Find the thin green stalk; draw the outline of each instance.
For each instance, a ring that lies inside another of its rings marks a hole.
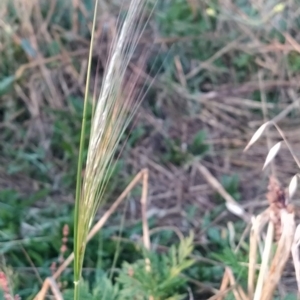
[[[114,256],[110,274],[109,279],[112,280],[114,271],[116,266],[116,265],[120,252],[121,236],[124,228],[125,222],[125,218],[128,202],[129,201],[126,201],[120,225],[119,230],[118,238],[119,238],[117,242],[115,254]]]
[[[81,188],[82,180],[81,180],[83,165],[83,156],[85,144],[84,142],[85,138],[86,131],[87,111],[90,80],[91,71],[91,67],[93,48],[94,37],[95,27],[98,5],[98,0],[96,0],[95,4],[91,36],[91,40],[89,52],[88,65],[86,82],[83,113],[82,122],[79,153],[77,170],[76,189],[75,204],[74,227],[74,300],[79,300],[80,285],[79,284],[81,278],[83,258],[85,245],[79,244],[78,237],[78,231],[79,209],[81,197]]]

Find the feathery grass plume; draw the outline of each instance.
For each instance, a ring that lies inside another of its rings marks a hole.
[[[110,169],[113,163],[113,159],[122,135],[137,109],[141,99],[135,99],[134,86],[139,78],[136,75],[134,82],[129,83],[126,79],[126,73],[131,59],[141,35],[145,27],[143,17],[148,0],[131,0],[129,8],[126,17],[118,35],[113,42],[102,84],[100,95],[94,109],[84,178],[81,179],[83,160],[84,138],[85,130],[87,98],[90,72],[91,58],[91,49],[89,60],[89,66],[84,107],[81,138],[80,151],[78,165],[74,227],[74,269],[75,299],[80,296],[78,287],[81,276],[83,260],[86,246],[87,235],[99,206],[103,200],[106,185],[111,175]],[[93,27],[95,25],[96,13],[98,0],[96,4]]]

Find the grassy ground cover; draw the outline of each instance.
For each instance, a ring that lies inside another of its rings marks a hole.
[[[151,262],[157,276],[150,279],[142,267],[144,254],[142,249],[143,227],[140,198],[143,189],[141,185],[135,186],[101,231],[89,243],[84,263],[84,275],[86,282],[85,299],[131,299],[139,290],[142,299],[148,299],[142,292],[154,289],[158,282],[165,282],[164,286],[154,292],[154,299],[180,299],[178,295],[185,294],[186,299],[207,299],[218,293],[225,271],[230,270],[241,287],[247,290],[249,250],[248,230],[250,222],[245,216],[237,217],[227,206],[234,201],[249,214],[258,214],[269,205],[265,197],[271,172],[285,188],[299,169],[286,146],[281,148],[272,167],[262,171],[263,163],[271,147],[282,139],[273,126],[248,152],[242,152],[258,127],[267,120],[275,120],[298,156],[299,150],[299,72],[300,68],[299,1],[219,1],[173,0],[158,2],[155,12],[140,42],[141,48],[149,46],[146,71],[141,75],[142,84],[156,77],[139,110],[138,115],[122,139],[126,142],[106,194],[107,203],[100,209],[97,219],[103,215],[140,170],[148,170],[147,217],[152,245]],[[0,231],[1,271],[10,280],[9,287],[23,299],[32,299],[40,289],[46,277],[51,276],[72,252],[75,185],[85,82],[94,4],[92,0],[73,0],[29,1],[13,0],[0,3]],[[120,9],[120,1],[101,1],[96,27],[92,69],[92,91],[99,89],[110,45],[115,35],[115,25]],[[290,299],[298,289],[293,268],[288,262],[275,295],[279,299]],[[65,299],[72,296],[72,269],[68,266],[56,281]],[[239,299],[230,288],[225,299]],[[130,65],[130,73],[135,74],[138,63]],[[294,199],[297,220],[297,193]],[[133,274],[138,274],[139,285],[134,280]],[[93,114],[89,106],[88,117]],[[155,41],[150,48],[149,40]]]

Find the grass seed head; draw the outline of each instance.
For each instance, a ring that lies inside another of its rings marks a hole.
[[[90,138],[83,181],[80,190],[80,196],[77,202],[78,207],[76,231],[75,264],[75,277],[78,277],[81,272],[87,237],[88,232],[92,224],[99,205],[103,203],[106,187],[111,176],[114,164],[114,160],[120,140],[137,109],[141,98],[135,99],[137,94],[134,84],[132,88],[132,82],[136,84],[138,80],[137,73],[129,85],[126,77],[129,65],[145,26],[143,17],[146,7],[147,1],[143,0],[132,0],[123,24],[112,45],[99,97],[94,109],[91,126]]]
[[[261,136],[265,130],[270,124],[270,122],[267,122],[265,123],[259,127],[252,137],[248,144],[247,145],[244,150],[244,152],[248,150]]]
[[[290,182],[288,192],[289,190],[289,199],[291,199],[294,195],[297,189],[297,184],[298,178],[297,180],[298,175],[296,175],[298,174],[294,175]]]
[[[275,144],[270,150],[266,158],[263,168],[263,170],[266,168],[275,157],[279,151],[281,147],[282,142],[279,142]]]

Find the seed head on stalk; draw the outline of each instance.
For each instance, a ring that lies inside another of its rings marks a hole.
[[[114,162],[113,160],[122,135],[132,118],[138,107],[141,98],[135,99],[134,89],[125,84],[126,79],[125,77],[131,59],[144,28],[143,14],[147,4],[147,0],[131,0],[127,15],[119,32],[112,45],[98,100],[95,105],[91,125],[91,130],[86,163],[85,172],[83,180],[81,178],[83,163],[84,138],[86,123],[87,99],[91,64],[92,42],[90,47],[89,64],[85,97],[78,167],[75,210],[74,249],[74,269],[75,299],[79,299],[79,282],[81,277],[83,260],[85,251],[88,232],[91,226],[98,208],[103,201],[106,186],[111,174],[110,169]],[[98,0],[96,2],[95,12],[93,26],[95,26],[96,13]],[[94,27],[93,27],[91,40],[93,40]]]

